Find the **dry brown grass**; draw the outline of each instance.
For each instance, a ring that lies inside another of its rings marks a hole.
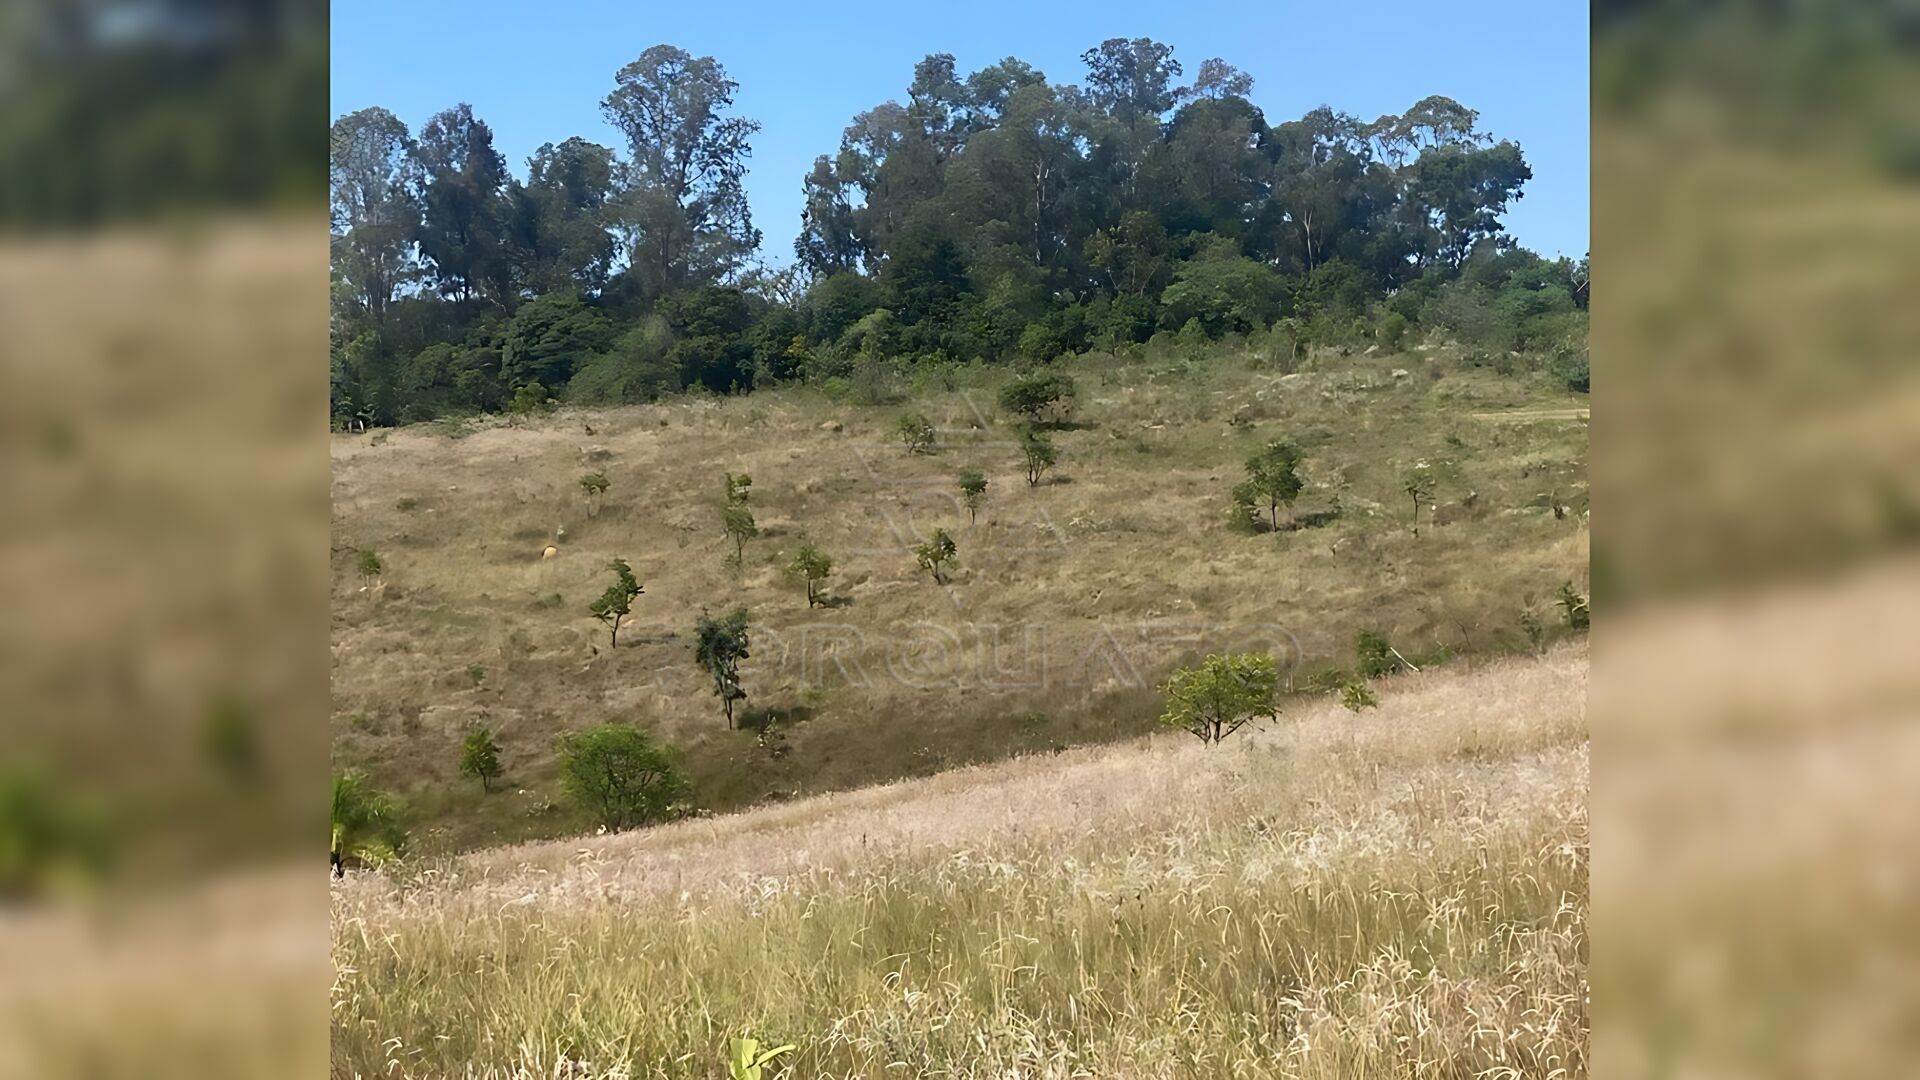
[[[559,808],[551,749],[557,732],[617,719],[636,723],[683,749],[702,804],[723,810],[1142,733],[1160,706],[1155,685],[1173,664],[1206,649],[1268,647],[1307,668],[1350,662],[1355,632],[1378,627],[1409,652],[1520,649],[1519,610],[1531,604],[1551,624],[1546,597],[1564,579],[1584,580],[1585,423],[1561,415],[1492,422],[1468,414],[1570,406],[1570,395],[1433,356],[1319,358],[1305,371],[1285,375],[1224,354],[1201,363],[1080,361],[1078,426],[1053,434],[1063,457],[1056,482],[1026,486],[1011,426],[991,405],[1001,372],[969,370],[894,407],[840,405],[809,389],[606,411],[570,411],[517,426],[491,424],[458,439],[433,426],[334,438],[334,746],[338,762],[364,765],[414,803],[419,850],[442,850],[578,831],[583,823]],[[1340,507],[1330,523],[1278,535],[1240,536],[1224,528],[1226,494],[1253,448],[1281,436],[1307,447],[1305,517]],[[728,732],[687,640],[697,613],[742,603],[759,627],[755,656],[743,667],[756,721],[773,711],[775,735]],[[629,559],[647,586],[635,609],[642,625],[613,650],[586,611],[615,555]],[[761,530],[738,570],[726,564],[718,511],[723,471],[748,471]],[[511,788],[488,798],[454,774],[461,731],[478,720],[498,730]],[[779,570],[804,538],[835,556],[831,608],[811,610]],[[1418,459],[1440,471],[1440,525],[1410,536],[1399,478]],[[915,566],[910,545],[948,527],[961,549],[951,586],[936,587]],[[907,455],[892,433],[898,414],[924,412],[941,432],[936,454]],[[974,527],[957,500],[956,473],[979,467],[993,484]],[[361,589],[354,548],[374,548],[386,564],[385,589]],[[603,510],[590,518],[575,480],[590,470],[611,478]],[[557,525],[568,533],[555,560],[538,559]],[[1577,512],[1557,521],[1545,504],[1554,491]]]
[[[1357,718],[1324,701],[1216,750],[1171,737],[1021,760],[634,834],[495,850],[390,878],[354,877],[335,891],[334,1069],[337,1076],[711,1077],[729,1035],[799,1042],[788,1077],[1576,1076],[1585,1074],[1585,649],[1567,646],[1543,658],[1393,680],[1380,708]]]

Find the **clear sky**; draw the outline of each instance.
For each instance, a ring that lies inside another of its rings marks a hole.
[[[1362,3],[983,0],[946,4],[843,2],[830,5],[763,2],[495,2],[491,0],[333,0],[331,114],[382,104],[415,129],[439,109],[466,100],[488,124],[517,176],[539,144],[576,135],[624,150],[599,108],[617,70],[653,44],[668,43],[719,59],[739,86],[736,112],[762,122],[745,183],[765,258],[784,265],[799,223],[801,181],[816,154],[836,152],[842,130],[857,112],[889,99],[904,100],[914,63],[929,52],[952,52],[962,74],[1012,54],[1038,67],[1055,83],[1082,83],[1081,52],[1107,38],[1147,36],[1171,45],[1190,78],[1202,59],[1219,55],[1256,78],[1252,99],[1276,123],[1325,104],[1370,121],[1437,92],[1480,111],[1482,129],[1520,143],[1535,175],[1506,221],[1519,241],[1546,255],[1580,256],[1589,250],[1589,77],[1587,4],[1568,0]]]

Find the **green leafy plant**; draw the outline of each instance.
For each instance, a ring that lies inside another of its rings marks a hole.
[[[738,607],[716,619],[703,612],[695,625],[696,661],[713,678],[715,695],[722,699],[729,730],[735,728],[735,705],[748,696],[742,687],[739,671],[739,661],[750,657],[749,612],[743,607]]]
[[[896,430],[909,453],[918,454],[930,452],[935,444],[935,429],[923,414],[913,413],[900,418]]]
[[[1278,531],[1277,511],[1282,504],[1290,508],[1304,486],[1297,470],[1302,458],[1300,450],[1288,441],[1274,441],[1248,459],[1245,466],[1247,479],[1233,490],[1236,501],[1247,500],[1265,504],[1268,510],[1269,528]]]
[[[943,529],[936,529],[928,541],[915,547],[918,564],[921,568],[929,571],[936,583],[944,584],[943,567],[953,564],[957,559],[957,547],[951,536]]]
[[[1347,682],[1339,689],[1339,696],[1341,704],[1350,711],[1358,713],[1365,709],[1378,707],[1378,698],[1368,684],[1356,678]]]
[[[722,512],[724,534],[735,543],[735,552],[731,560],[737,566],[744,561],[744,543],[760,534],[752,510],[743,502],[727,505]]]
[[[631,613],[632,601],[645,591],[628,564],[623,558],[614,558],[608,566],[616,574],[616,582],[608,586],[601,596],[590,605],[590,613],[597,619],[610,626],[610,647],[617,648],[617,637],[621,621]]]
[[[1175,671],[1164,687],[1167,698],[1165,709],[1158,721],[1162,726],[1189,731],[1205,744],[1215,745],[1253,719],[1278,715],[1274,700],[1278,685],[1278,671],[1273,657],[1262,652],[1232,655],[1209,655],[1200,665]]]
[[[959,473],[958,482],[964,504],[968,510],[970,523],[977,523],[977,508],[988,487],[988,481],[979,470],[969,469]]]
[[[749,1037],[731,1039],[727,1063],[730,1080],[762,1080],[763,1070],[777,1059],[797,1049],[796,1044],[786,1044],[763,1051],[759,1049],[759,1040]]]
[[[812,543],[802,543],[786,569],[791,576],[804,579],[809,609],[823,602],[824,581],[833,569],[833,560]]]
[[[469,731],[464,740],[461,760],[459,767],[461,773],[479,779],[484,792],[491,790],[491,783],[502,775],[503,771],[497,742],[491,729],[483,724]]]
[[[1001,407],[1035,424],[1063,417],[1077,395],[1077,388],[1071,378],[1065,374],[1048,372],[1031,374],[1017,377],[1002,389],[998,399]]]
[[[1383,634],[1373,630],[1361,630],[1357,636],[1356,647],[1359,675],[1364,679],[1371,679],[1394,673],[1404,666],[1390,642]]]
[[[404,846],[406,834],[401,822],[403,808],[399,800],[389,793],[374,788],[363,771],[351,770],[334,776],[330,811],[331,841],[330,854],[334,877],[341,877],[349,860],[377,866],[396,858]]]
[[[1434,492],[1434,479],[1425,463],[1419,463],[1403,479],[1402,488],[1409,496],[1412,502],[1412,531],[1414,536],[1419,536],[1419,511],[1422,504],[1431,500]]]
[[[376,552],[370,549],[360,549],[357,556],[357,569],[360,576],[364,579],[371,580],[377,579],[383,574],[383,564]]]
[[[671,817],[675,808],[691,791],[671,750],[652,741],[644,732],[622,724],[606,724],[595,728],[565,733],[558,740],[563,789],[574,802],[610,832]]]
[[[1057,463],[1057,451],[1050,439],[1037,431],[1029,430],[1022,433],[1019,443],[1025,462],[1027,480],[1030,486],[1036,486],[1045,472]]]

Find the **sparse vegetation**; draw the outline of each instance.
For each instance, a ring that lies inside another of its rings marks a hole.
[[[1275,696],[1278,689],[1278,672],[1272,656],[1262,652],[1236,655],[1209,655],[1200,665],[1175,671],[1165,686],[1166,706],[1160,718],[1161,725],[1189,732],[1208,745],[1218,744],[1250,721],[1276,716]]]
[[[1033,430],[1028,430],[1021,433],[1019,445],[1024,459],[1027,480],[1030,486],[1037,486],[1045,472],[1054,467],[1057,462],[1057,451],[1052,441],[1045,435]]]
[[[686,798],[689,790],[673,755],[637,729],[621,724],[607,724],[587,730],[567,733],[560,738],[558,746],[563,788],[579,807],[608,832],[666,819],[677,804]]]
[[[383,564],[377,553],[370,549],[360,549],[357,554],[356,561],[357,572],[364,581],[374,581],[380,578],[383,572]]]
[[[897,432],[908,452],[914,454],[921,454],[930,452],[934,446],[936,436],[934,427],[923,414],[911,413],[900,418],[896,426]]]
[[[627,562],[621,558],[615,558],[608,564],[617,579],[588,608],[594,618],[606,624],[610,633],[610,648],[618,648],[618,634],[622,620],[631,614],[632,602],[643,593],[644,589]]]
[[[959,473],[958,484],[963,502],[968,512],[970,524],[977,523],[977,509],[989,486],[987,478],[978,470],[968,469]]]
[[[915,548],[918,565],[929,572],[936,584],[945,584],[943,569],[954,564],[957,559],[957,549],[954,539],[943,529],[936,529],[929,539]]]
[[[811,543],[802,543],[787,568],[788,573],[804,582],[808,607],[812,608],[823,602],[823,582],[832,573],[833,563],[832,558]]]
[[[1432,474],[1427,465],[1422,462],[1409,471],[1402,480],[1402,489],[1411,498],[1412,507],[1411,528],[1414,536],[1419,536],[1419,513],[1422,504],[1432,500],[1434,489],[1434,482]]]
[[[737,703],[746,699],[747,695],[742,685],[739,672],[740,661],[750,657],[750,615],[744,607],[738,607],[717,618],[702,613],[695,627],[695,660],[712,680],[714,694],[721,699],[729,730],[735,729],[735,708]]]

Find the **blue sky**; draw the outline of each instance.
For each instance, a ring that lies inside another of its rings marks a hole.
[[[466,100],[490,126],[517,176],[539,144],[578,135],[619,149],[621,142],[599,111],[616,71],[651,45],[665,42],[719,59],[739,85],[737,112],[762,122],[745,185],[767,259],[785,264],[799,223],[801,180],[816,154],[834,152],[852,115],[890,98],[903,100],[914,63],[929,52],[951,52],[963,74],[1010,54],[1032,63],[1057,83],[1082,82],[1081,52],[1105,38],[1147,36],[1172,45],[1190,77],[1202,59],[1219,55],[1255,77],[1253,99],[1274,123],[1325,104],[1368,120],[1438,92],[1480,111],[1482,128],[1520,143],[1535,175],[1506,221],[1521,242],[1547,255],[1583,255],[1589,248],[1588,10],[1585,3],[1328,3],[1012,2],[980,0],[948,5],[852,2],[835,4],[586,2],[536,3],[333,0],[331,115],[383,104],[416,130],[435,111]]]

